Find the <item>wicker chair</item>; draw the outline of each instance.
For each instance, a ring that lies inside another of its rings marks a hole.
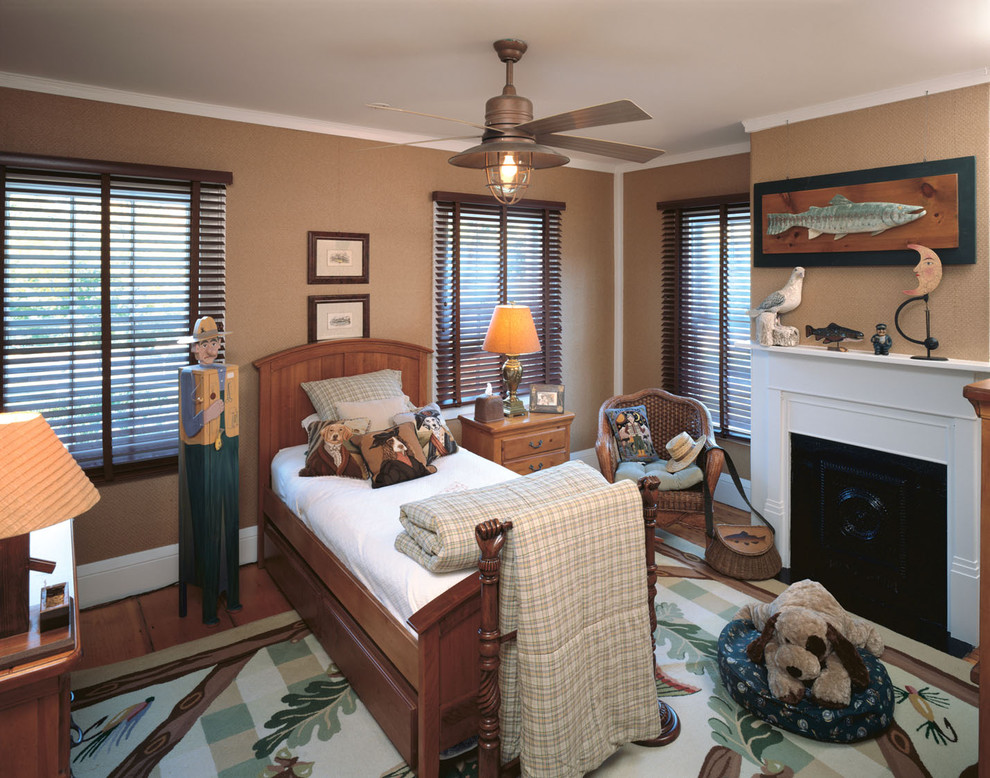
[[[664,454],[664,444],[685,430],[696,440],[700,435],[708,439],[702,454],[704,478],[712,495],[722,470],[724,458],[722,450],[716,447],[713,431],[713,424],[710,412],[702,403],[694,399],[675,395],[658,388],[648,388],[632,394],[615,396],[605,401],[599,410],[599,429],[595,447],[601,471],[610,482],[614,482],[615,473],[619,463],[618,453],[605,411],[610,409],[643,405],[646,409],[652,440],[659,453]],[[705,512],[704,489],[700,483],[690,488],[673,491],[661,491],[642,483],[648,479],[641,479],[640,485],[644,499],[644,515],[652,510],[658,525],[670,524],[685,512]]]

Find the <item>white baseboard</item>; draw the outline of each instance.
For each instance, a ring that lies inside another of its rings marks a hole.
[[[744,511],[750,511],[749,507],[740,495],[733,482],[731,476],[723,472],[720,477],[714,496],[715,501],[719,502]],[[750,481],[745,479],[740,479],[742,485],[747,499],[751,501],[751,490]]]
[[[593,467],[599,470],[599,465],[596,452],[594,448],[571,452],[570,459],[573,460],[580,460]]]
[[[178,544],[166,546],[79,566],[76,571],[77,581],[77,598],[81,609],[169,586],[178,581]],[[239,530],[239,560],[242,565],[255,562],[257,558],[257,527],[251,526]]]

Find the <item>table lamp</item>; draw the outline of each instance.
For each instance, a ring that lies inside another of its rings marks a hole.
[[[34,412],[0,413],[0,638],[28,631],[30,625],[28,584],[30,570],[50,572],[54,569],[53,563],[30,558],[30,532],[76,517],[92,507],[100,498],[98,491],[41,415]]]
[[[502,376],[508,391],[508,396],[504,402],[504,412],[506,416],[526,415],[526,408],[516,394],[523,372],[518,355],[539,352],[541,347],[529,306],[509,304],[495,306],[483,346],[484,351],[503,354],[507,357],[502,368]]]

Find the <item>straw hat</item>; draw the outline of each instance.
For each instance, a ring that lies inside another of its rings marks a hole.
[[[214,338],[226,336],[228,333],[219,331],[216,323],[212,316],[203,316],[196,320],[193,327],[193,334],[179,339],[178,343],[196,343]]]
[[[682,432],[667,443],[666,448],[670,456],[666,466],[667,472],[677,472],[693,464],[703,447],[706,439],[703,435],[697,441],[693,440],[687,432]]]

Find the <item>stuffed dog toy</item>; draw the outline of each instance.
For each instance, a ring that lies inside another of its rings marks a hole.
[[[765,663],[769,688],[772,694],[783,702],[795,705],[805,697],[806,687],[810,686],[811,701],[822,707],[841,708],[849,705],[853,686],[864,690],[869,684],[869,673],[856,648],[862,648],[879,657],[884,649],[882,637],[874,626],[849,614],[820,583],[806,579],[791,585],[770,603],[746,605],[734,617],[751,621],[762,634],[747,647],[748,658],[755,663]]]

